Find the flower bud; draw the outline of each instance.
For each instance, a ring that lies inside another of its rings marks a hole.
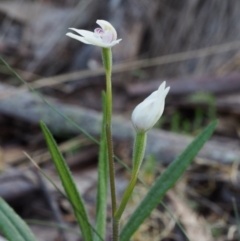
[[[117,40],[117,34],[115,28],[108,22],[104,20],[97,20],[96,23],[102,28],[96,28],[93,32],[85,30],[80,29],[70,28],[72,30],[78,33],[79,35],[71,33],[67,33],[66,35],[70,37],[80,41],[86,44],[90,44],[98,46],[104,48],[110,48],[117,44],[122,40],[120,39]]]
[[[164,81],[156,91],[155,91],[150,95],[142,102],[138,105],[137,105],[133,111],[131,119],[134,126],[137,132],[145,132],[152,128],[156,123],[162,115],[164,110],[165,102],[166,95],[168,94],[170,87],[165,88],[166,82]]]

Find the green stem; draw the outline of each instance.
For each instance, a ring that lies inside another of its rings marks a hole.
[[[141,165],[144,156],[146,144],[146,136],[147,138],[146,132],[140,132],[136,134],[135,145],[134,143],[133,163],[133,167],[131,179],[128,186],[125,191],[124,193],[119,207],[115,214],[114,219],[115,221],[119,221],[123,213],[130,198],[137,181],[138,177],[138,175]]]
[[[106,122],[111,128],[112,112],[112,85],[111,81],[112,63],[112,56],[111,49],[109,48],[103,48],[102,50],[102,54],[103,62],[106,74]]]
[[[106,128],[107,148],[108,152],[109,170],[110,187],[111,191],[112,210],[113,232],[113,241],[117,241],[119,240],[118,227],[118,222],[114,222],[114,215],[116,211],[117,207],[116,199],[115,182],[114,160],[113,146],[112,139],[112,129],[111,131],[112,123],[112,85],[111,81],[112,63],[112,56],[111,49],[109,48],[103,48],[102,50],[102,54],[103,62],[106,74]]]
[[[112,209],[112,217],[114,217],[114,212],[115,214],[117,206],[116,203],[116,199],[115,182],[115,176],[114,165],[113,152],[112,139],[111,132],[111,128],[107,123],[106,128],[107,146],[108,151],[109,167],[109,171],[110,187],[111,191]]]
[[[113,220],[113,241],[118,241],[119,239],[119,221],[114,219]]]

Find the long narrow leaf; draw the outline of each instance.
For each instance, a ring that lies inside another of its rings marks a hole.
[[[77,220],[84,239],[84,241],[92,241],[93,237],[91,227],[89,224],[89,220],[84,203],[77,189],[68,166],[66,164],[64,159],[62,155],[58,149],[58,147],[52,135],[45,124],[42,122],[40,122],[40,125],[44,134],[47,144],[53,160],[56,168],[61,180],[66,193],[71,203],[74,210],[75,216]]]
[[[0,230],[9,241],[36,241],[36,239],[33,234],[32,232],[26,224],[15,212],[1,197],[0,199]]]
[[[174,185],[184,172],[190,164],[193,159],[204,144],[211,136],[216,126],[217,122],[215,121],[208,126],[185,150],[180,156],[175,159],[161,176],[157,179],[155,183],[148,192],[144,199],[136,209],[126,224],[121,232],[120,237],[120,241],[129,241],[131,237],[138,228],[143,222],[150,214],[153,209],[157,206],[167,191]]]
[[[69,201],[70,202],[71,202],[68,197],[53,181],[50,176],[46,174],[46,172],[42,169],[40,167],[26,152],[23,152],[26,156],[34,165],[41,174],[50,182],[53,186],[62,196],[63,197]],[[88,223],[89,227],[90,225],[92,230],[95,234],[95,235],[99,237],[99,240],[104,241],[103,237],[102,239],[101,237],[94,227],[90,224],[92,223]],[[81,212],[75,207],[74,207],[77,212],[81,215]],[[72,203],[71,203],[72,205],[74,204]]]
[[[96,218],[96,229],[98,233],[103,238],[101,239],[105,240],[106,224],[107,204],[108,174],[107,150],[106,138],[105,125],[106,110],[105,105],[105,93],[102,94],[103,110],[102,126],[101,133],[100,148],[99,152],[98,169],[98,182],[97,197]],[[100,241],[99,236],[95,235],[94,237],[94,241]]]

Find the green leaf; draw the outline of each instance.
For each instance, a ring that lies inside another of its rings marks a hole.
[[[36,241],[36,239],[33,234],[29,227],[26,224],[15,212],[1,197],[0,199],[0,230],[9,241]]]
[[[86,210],[83,200],[80,195],[77,189],[70,171],[62,155],[58,149],[58,147],[52,135],[45,124],[42,122],[40,122],[40,125],[44,134],[47,144],[53,160],[56,168],[61,180],[66,193],[71,204],[74,210],[75,216],[79,225],[81,231],[83,236],[84,241],[93,241],[92,230]]]
[[[150,214],[153,209],[157,206],[167,191],[174,185],[184,172],[190,164],[195,156],[202,147],[206,141],[210,138],[216,126],[217,122],[218,121],[214,121],[198,136],[196,138],[185,150],[181,155],[174,160],[160,177],[156,180],[155,184],[151,187],[147,194],[140,204],[136,209],[122,230],[120,236],[120,241],[129,241],[131,237],[138,228],[143,222]]]
[[[96,231],[98,232],[99,236],[95,235],[94,236],[94,241],[99,241],[100,239],[99,237],[100,235],[104,241],[105,239],[106,225],[107,205],[107,201],[108,179],[108,172],[107,151],[106,134],[105,129],[106,115],[105,94],[104,92],[102,93],[103,111],[102,126],[101,131],[100,150],[99,150],[98,171],[98,180],[97,197],[96,218]]]

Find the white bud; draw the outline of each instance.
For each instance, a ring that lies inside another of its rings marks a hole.
[[[150,95],[142,102],[138,105],[137,105],[132,114],[132,122],[135,128],[138,132],[143,132],[147,131],[153,127],[162,115],[164,110],[165,102],[166,95],[167,95],[170,89],[170,87],[165,88],[166,82],[164,81],[156,91],[155,91]]]
[[[89,44],[98,46],[104,48],[110,48],[117,44],[122,40],[120,39],[117,40],[117,34],[115,28],[108,22],[104,20],[97,20],[96,23],[102,28],[96,28],[93,32],[85,30],[80,29],[70,28],[72,30],[78,33],[79,35],[71,33],[70,33],[65,34],[70,37],[80,41],[86,44]]]

